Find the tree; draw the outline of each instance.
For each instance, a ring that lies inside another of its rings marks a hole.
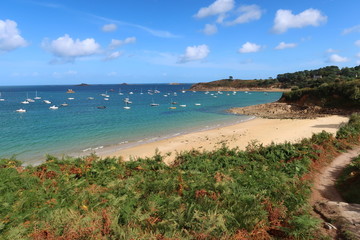
[[[233,80],[233,76],[229,76],[229,80]]]

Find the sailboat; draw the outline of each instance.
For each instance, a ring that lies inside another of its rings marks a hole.
[[[127,106],[127,102],[125,102],[125,106],[123,108],[128,110],[129,109],[132,107]]]
[[[122,93],[120,88],[119,87],[119,91],[118,95],[123,95],[123,93]]]
[[[159,106],[159,104],[155,103],[154,104],[154,99],[150,105],[151,106]]]
[[[5,101],[5,99],[1,98],[1,91],[0,93],[0,101]]]
[[[17,109],[16,112],[20,112],[21,113],[26,112],[26,110],[21,108],[19,109]]]
[[[37,91],[36,90],[36,95],[34,99],[38,100],[42,98],[37,95]]]

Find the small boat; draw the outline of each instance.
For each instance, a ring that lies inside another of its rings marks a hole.
[[[37,91],[36,90],[36,95],[34,99],[37,100],[41,99],[42,98],[37,95]]]
[[[123,102],[124,100],[124,103],[128,104],[132,104],[132,101],[129,100],[129,98],[124,98]]]
[[[123,95],[123,92],[122,94],[120,87],[119,90],[118,95]]]
[[[68,100],[74,100],[76,98],[69,97]]]
[[[25,101],[20,102],[23,104],[29,104],[29,101],[25,100]]]
[[[134,92],[129,92],[130,95],[134,94],[132,93]]]
[[[94,100],[94,97],[89,97],[86,99],[90,100]]]
[[[198,103],[195,103],[195,106],[200,106],[202,104]]]
[[[151,103],[150,106],[159,106],[159,104],[153,103]]]
[[[108,101],[110,99],[108,98],[104,98],[105,101]]]
[[[123,108],[127,110],[130,109],[130,108],[131,107],[127,106],[127,102],[125,102],[125,106]]]
[[[68,89],[66,93],[74,93],[76,92],[71,89]]]
[[[66,103],[61,104],[62,107],[65,107],[69,105]]]
[[[176,107],[169,107],[169,109],[176,109]]]
[[[1,91],[0,93],[0,101],[5,101],[5,99],[1,98]]]
[[[111,97],[107,94],[107,90],[105,94],[99,94],[102,96],[106,98],[107,98]]]
[[[181,107],[186,107],[186,105],[178,105]]]
[[[30,102],[34,102],[36,101],[30,98],[27,98],[26,101],[28,101],[30,104]]]
[[[57,110],[59,108],[57,106],[53,105],[54,106],[50,106],[49,109],[53,110]]]
[[[105,106],[99,106],[96,108],[101,109],[105,109],[107,107]]]
[[[47,104],[51,104],[51,101],[47,100],[43,100],[43,102]]]
[[[20,112],[21,113],[26,112],[26,110],[21,108],[19,109],[17,109],[16,112]]]

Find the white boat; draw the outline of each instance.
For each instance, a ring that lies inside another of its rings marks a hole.
[[[52,106],[51,106],[48,108],[54,110],[58,109],[58,107],[54,105]]]
[[[67,103],[63,103],[63,104],[60,105],[64,107],[68,106],[68,104]]]
[[[66,99],[70,100],[74,100],[76,98],[70,97]]]
[[[51,104],[51,101],[47,100],[43,100],[43,102],[47,104]]]
[[[134,94],[132,93],[134,92],[129,92],[130,95]]]
[[[0,101],[5,101],[5,99],[1,98],[1,91],[0,93]]]
[[[36,95],[34,99],[38,100],[42,98],[37,95],[37,91],[36,90]]]
[[[30,98],[27,98],[26,101],[28,101],[30,104],[30,102],[34,102],[36,101]]]
[[[127,106],[127,102],[125,102],[125,106],[123,108],[127,110],[131,108],[132,107]]]
[[[186,107],[188,105],[178,105],[181,107]]]
[[[88,97],[88,100],[94,100],[94,97]]]
[[[198,103],[195,103],[196,106],[200,106],[202,104]]]
[[[132,101],[129,100],[129,98],[124,98],[123,102],[124,100],[124,103],[128,104],[132,104]]]
[[[107,90],[105,94],[99,94],[102,96],[106,98],[107,98],[111,97],[107,94]]]
[[[108,98],[104,98],[105,101],[108,101],[110,99]]]
[[[123,92],[122,94],[120,87],[119,90],[118,95],[123,95]]]
[[[16,112],[20,112],[21,113],[26,112],[26,110],[21,108],[19,109],[17,109]]]
[[[29,104],[29,101],[25,100],[25,101],[20,102],[23,104]]]

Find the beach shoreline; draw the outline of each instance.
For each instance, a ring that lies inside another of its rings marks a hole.
[[[293,143],[305,138],[311,137],[314,133],[318,133],[324,131],[335,134],[340,126],[348,121],[348,117],[336,115],[327,116],[310,119],[276,119],[254,118],[250,120],[235,124],[202,131],[198,131],[146,143],[110,152],[95,152],[99,157],[122,157],[125,161],[134,160],[140,158],[151,157],[158,153],[164,156],[164,161],[169,165],[176,157],[177,153],[193,150],[206,151],[212,151],[225,145],[231,148],[237,147],[241,150],[245,150],[247,146],[252,143],[267,145],[274,143],[280,143],[289,142]]]

